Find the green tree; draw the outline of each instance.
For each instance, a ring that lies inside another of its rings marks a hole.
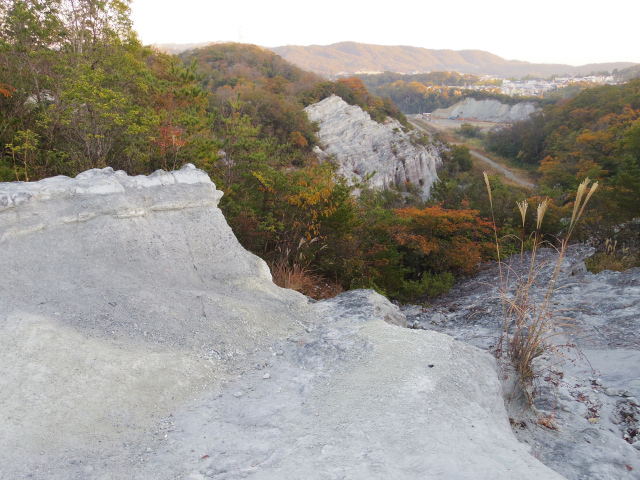
[[[115,167],[132,167],[145,150],[138,140],[156,120],[152,108],[142,103],[148,86],[143,56],[151,53],[142,48],[131,28],[128,0],[47,0],[3,0],[1,29],[3,41],[0,51],[0,70],[16,90],[16,95],[2,101],[3,112],[0,139],[7,146],[18,131],[35,131],[41,140],[33,162],[40,174],[57,173],[72,174],[83,169],[111,164]]]
[[[473,168],[473,160],[469,148],[463,145],[455,145],[451,150],[444,155],[444,156],[447,161],[447,169],[450,173],[467,172]]]

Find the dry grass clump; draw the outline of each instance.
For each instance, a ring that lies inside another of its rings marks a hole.
[[[500,278],[499,295],[502,301],[503,328],[501,340],[496,352],[498,356],[506,355],[513,365],[525,385],[530,385],[537,375],[534,369],[535,360],[543,354],[559,355],[556,345],[552,341],[553,337],[560,335],[559,330],[576,329],[573,320],[557,316],[552,307],[552,297],[557,290],[556,283],[571,235],[584,210],[585,206],[598,187],[597,181],[589,188],[588,178],[578,188],[572,216],[565,239],[561,241],[558,251],[559,255],[551,277],[543,288],[545,292],[542,300],[537,300],[532,291],[533,286],[540,287],[538,278],[544,264],[536,265],[536,253],[543,243],[541,227],[548,205],[546,200],[537,206],[536,230],[533,234],[533,248],[528,263],[528,267],[524,267],[524,248],[521,249],[520,262],[522,269],[518,274],[513,267],[500,261],[500,245],[494,220],[495,243],[498,255]],[[524,224],[528,204],[526,200],[518,204]],[[484,175],[493,214],[491,187],[486,171]]]
[[[585,262],[588,270],[593,273],[596,274],[606,270],[621,272],[636,267],[640,267],[640,258],[638,257],[619,255],[608,255],[605,253],[599,253],[589,258]]]
[[[556,419],[554,413],[551,413],[548,415],[541,414],[538,419],[538,424],[551,430],[558,430],[558,427]]]
[[[331,298],[343,292],[342,287],[337,283],[315,274],[297,263],[289,264],[287,261],[281,260],[270,265],[273,281],[277,286],[294,290],[318,300]]]
[[[590,272],[596,274],[606,270],[621,272],[636,267],[640,267],[640,256],[637,252],[633,252],[628,248],[623,247],[620,251],[617,247],[617,242],[607,238],[605,245],[605,251],[601,253],[596,254],[585,261],[587,267]]]

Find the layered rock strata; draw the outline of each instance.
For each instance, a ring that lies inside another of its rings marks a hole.
[[[389,478],[562,479],[539,462],[515,438],[509,426],[491,355],[439,333],[403,328],[404,315],[374,291],[357,290],[317,304],[297,293],[274,286],[265,263],[240,247],[217,206],[221,194],[204,173],[187,164],[181,171],[134,177],[108,169],[87,171],[74,179],[58,177],[35,183],[0,184],[0,410],[0,478],[219,479],[385,479]]]
[[[333,95],[317,103],[309,106],[305,109],[310,120],[319,124],[318,138],[325,147],[323,154],[333,158],[339,165],[338,174],[348,179],[351,184],[360,184],[382,189],[397,186],[404,189],[409,183],[419,190],[424,198],[428,198],[431,186],[437,179],[436,167],[441,163],[441,159],[435,147],[425,148],[412,142],[410,135],[402,131],[402,125],[395,120],[380,124],[372,120],[369,114],[357,106],[351,106],[337,96]]]

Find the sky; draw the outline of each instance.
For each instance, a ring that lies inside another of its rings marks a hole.
[[[485,0],[415,0],[371,2],[365,8],[363,2],[344,0],[305,1],[301,0],[230,0],[224,1],[202,0],[132,0],[132,16],[135,29],[144,43],[190,43],[216,41],[239,41],[269,47],[288,45],[325,45],[345,41],[384,45],[407,45],[432,49],[474,49],[487,51],[509,60],[522,60],[537,63],[560,63],[572,65],[623,61],[640,63],[639,0],[600,0]]]

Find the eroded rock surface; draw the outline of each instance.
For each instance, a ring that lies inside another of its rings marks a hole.
[[[110,169],[92,170],[73,179],[59,177],[36,183],[0,184],[0,258],[3,269],[0,279],[0,478],[67,479],[340,479],[436,478],[459,479],[556,479],[563,478],[540,463],[515,438],[510,428],[492,355],[436,332],[411,330],[388,322],[403,324],[405,315],[381,296],[369,291],[352,291],[328,301],[313,303],[298,293],[274,286],[264,262],[242,249],[216,206],[221,195],[205,174],[188,165],[178,172],[132,177]]]
[[[539,110],[532,102],[523,102],[513,105],[503,104],[497,100],[476,100],[472,98],[468,98],[445,109],[438,109],[433,112],[433,117],[448,118],[452,117],[472,120],[502,123],[513,123],[517,121],[527,120],[532,114]]]
[[[576,330],[566,326],[557,328],[556,333],[564,334],[553,338],[563,356],[543,355],[536,360],[536,369],[540,375],[533,409],[524,411],[525,405],[520,402],[507,402],[518,438],[531,445],[540,460],[570,480],[599,479],[637,479],[640,471],[640,383],[640,268],[622,272],[605,271],[595,275],[586,271],[583,260],[594,252],[592,248],[578,245],[570,247],[565,258],[551,309],[558,318],[558,323],[567,324],[566,318],[574,319]],[[477,277],[457,285],[443,298],[437,300],[432,308],[411,307],[404,310],[409,326],[447,333],[460,340],[485,349],[497,344],[503,326],[502,303],[499,292],[500,274],[497,264],[491,264]],[[537,281],[530,291],[530,297],[539,307],[558,257],[553,249],[542,249],[537,256],[537,263],[541,268]],[[510,271],[510,288],[528,269],[530,257],[526,254],[522,262],[517,254],[508,263],[510,268],[503,268],[503,278]],[[508,390],[512,385],[506,372],[500,373]],[[551,416],[551,429],[540,425]],[[512,298],[513,292],[511,287],[506,294]]]
[[[426,148],[413,143],[410,136],[402,131],[402,125],[396,121],[380,124],[371,119],[368,113],[357,106],[351,106],[339,97],[333,95],[317,103],[309,106],[305,109],[310,120],[319,123],[320,129],[317,137],[326,148],[320,156],[327,155],[332,156],[339,165],[338,174],[345,177],[353,184],[367,184],[375,188],[388,188],[394,185],[404,189],[407,182],[416,187],[424,198],[428,197],[431,186],[437,179],[436,167],[442,162],[437,150],[433,147]]]

